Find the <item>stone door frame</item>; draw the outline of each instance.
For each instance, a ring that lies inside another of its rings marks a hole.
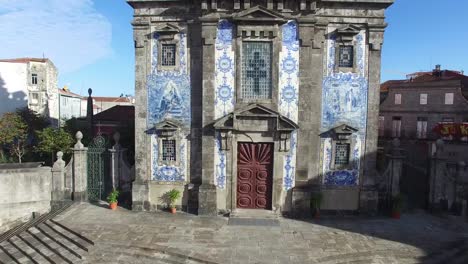
[[[283,168],[284,164],[283,159],[285,152],[278,151],[279,147],[279,142],[275,138],[275,132],[235,132],[233,135],[231,147],[231,151],[228,151],[227,162],[228,169],[227,174],[227,208],[232,212],[241,208],[237,208],[237,172],[238,174],[237,165],[238,161],[237,157],[238,153],[237,147],[239,143],[267,143],[272,144],[273,148],[272,183],[271,190],[271,210],[266,209],[265,210],[272,211],[280,215],[280,209],[282,205],[281,199],[283,195]],[[246,210],[263,210],[265,209],[248,209]]]

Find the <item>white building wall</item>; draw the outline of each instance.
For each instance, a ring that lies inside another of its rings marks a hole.
[[[27,74],[28,72],[26,64],[22,63],[12,63],[0,62],[0,96],[1,100],[0,107],[0,116],[7,112],[12,112],[19,108],[28,106]]]
[[[59,102],[57,86],[58,74],[56,67],[49,61],[43,62],[31,61],[29,62],[0,62],[0,96],[1,100],[0,109],[0,114],[7,112],[12,112],[19,108],[26,107],[44,116],[49,117],[53,125],[57,125],[59,116]],[[32,84],[32,73],[37,74],[37,84]]]

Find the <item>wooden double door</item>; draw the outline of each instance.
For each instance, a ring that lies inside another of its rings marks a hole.
[[[237,172],[237,208],[254,209],[266,209],[270,210],[272,206],[272,194],[273,172],[273,155],[274,145],[271,143],[238,143]]]

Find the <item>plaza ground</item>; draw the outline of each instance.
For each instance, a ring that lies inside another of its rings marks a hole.
[[[423,214],[403,215],[401,220],[385,218],[337,217],[314,220],[274,219],[264,220],[238,219],[234,221],[224,217],[200,217],[183,213],[173,215],[163,212],[133,212],[120,207],[116,212],[101,206],[83,203],[75,205],[54,218],[53,222],[80,234],[94,243],[86,245],[88,252],[81,250],[74,245],[69,246],[79,252],[82,260],[64,250],[61,255],[69,262],[76,263],[216,263],[398,263],[456,263],[466,258],[466,237],[468,233],[467,225],[454,220]],[[49,263],[36,253],[41,245],[37,242],[36,250],[24,249],[26,253],[30,253],[37,263]],[[19,263],[31,263],[29,257],[13,254]],[[15,242],[15,246],[28,248],[24,241],[28,238],[24,236]],[[15,263],[0,250],[0,257],[7,263]],[[53,240],[48,243],[60,253],[60,246],[54,246]],[[6,250],[12,246],[3,241],[2,249]],[[61,239],[65,245],[66,239]],[[54,228],[63,230],[59,226]],[[50,227],[45,226],[42,230]]]

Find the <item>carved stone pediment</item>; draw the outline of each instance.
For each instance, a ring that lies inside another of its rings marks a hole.
[[[343,124],[341,125],[331,129],[328,131],[321,134],[321,136],[326,137],[330,137],[336,139],[347,139],[353,134],[359,131],[356,129],[352,127],[345,124]]]
[[[213,125],[216,130],[229,130],[249,132],[274,132],[289,133],[299,128],[297,124],[288,118],[273,110],[259,104],[251,104],[244,108],[235,111],[217,120]]]
[[[182,31],[182,29],[176,25],[170,23],[166,23],[161,25],[156,26],[154,31],[160,34],[174,34],[178,33]]]
[[[273,11],[261,6],[256,6],[251,8],[250,8],[237,13],[233,15],[233,20],[236,21],[245,21],[250,22],[254,21],[261,22],[271,22],[282,23],[286,22],[286,20],[282,14]]]
[[[361,31],[361,28],[357,26],[353,25],[346,25],[346,26],[339,28],[335,31],[336,37],[337,35],[337,40],[343,42],[351,42],[356,35]]]
[[[165,137],[169,137],[174,135],[180,128],[181,126],[177,122],[170,120],[166,120],[159,123],[155,124],[154,129],[158,135]]]

